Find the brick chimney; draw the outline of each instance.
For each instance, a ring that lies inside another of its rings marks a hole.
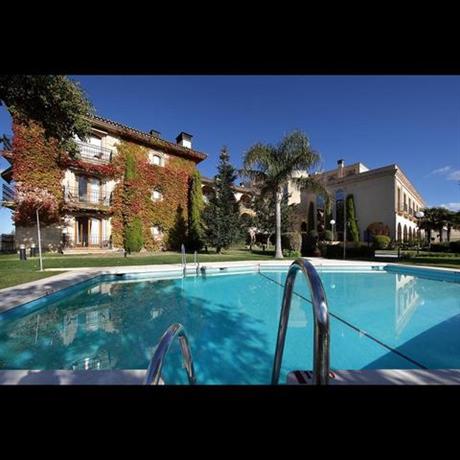
[[[160,138],[160,132],[152,129],[149,131],[150,135],[155,137]]]
[[[193,136],[187,133],[183,132],[181,132],[176,138],[176,142],[177,144],[190,149],[192,148],[192,144],[191,140]]]
[[[337,176],[338,178],[342,178],[344,175],[344,161],[345,160],[341,159],[337,161]]]

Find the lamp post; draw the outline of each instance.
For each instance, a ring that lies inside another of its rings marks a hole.
[[[40,229],[39,214],[39,210],[42,208],[43,204],[36,209],[37,229],[38,239],[39,251],[40,271],[43,271],[42,249],[41,244],[41,234]]]
[[[419,232],[420,228],[420,225],[419,220],[425,216],[423,215],[425,215],[423,211],[417,211],[415,215],[418,220],[417,225],[417,229]],[[420,244],[420,240],[418,237],[417,239],[417,257],[419,254]]]
[[[344,195],[343,205],[344,225],[344,229],[343,236],[344,234],[343,243],[343,259],[346,259],[346,249],[347,229],[347,223],[346,206],[346,195],[345,190],[343,191]]]
[[[333,219],[331,220],[330,221],[330,222],[332,230],[332,240],[335,241],[334,234],[334,227],[335,223],[336,223],[334,219]]]

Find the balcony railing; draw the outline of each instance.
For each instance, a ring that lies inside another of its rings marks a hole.
[[[89,236],[82,236],[79,240],[75,240],[75,239],[68,236],[64,238],[63,244],[65,248],[84,247],[93,247],[106,248],[110,249],[112,246],[111,239],[104,239],[97,236],[93,236],[87,235]]]
[[[77,187],[66,187],[64,190],[65,199],[67,202],[76,203],[95,206],[111,206],[111,193],[106,193],[102,190],[96,191],[85,191],[81,190]]]
[[[13,202],[15,198],[15,188],[13,187],[11,187],[6,184],[2,184],[2,201],[7,202]]]
[[[110,163],[112,160],[112,150],[108,148],[97,146],[86,142],[76,141],[79,151],[79,155],[82,160],[98,163]]]

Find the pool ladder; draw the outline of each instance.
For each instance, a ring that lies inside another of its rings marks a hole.
[[[181,259],[182,271],[184,278],[186,275],[187,264],[186,257],[186,253],[184,244],[182,244],[181,247]],[[194,251],[194,262],[197,276],[199,273],[200,265],[198,260],[197,251]]]
[[[327,301],[320,277],[312,264],[306,259],[298,258],[290,266],[285,284],[282,303],[271,383],[274,385],[278,384],[286,336],[294,283],[298,272],[302,271],[310,288],[314,322],[313,366],[313,384],[328,385],[330,371],[329,366],[329,317]],[[166,356],[173,341],[178,337],[189,384],[196,384],[193,362],[188,340],[183,326],[179,323],[175,323],[168,328],[161,338],[148,368],[145,384],[160,385],[162,370]]]
[[[179,323],[175,323],[170,326],[162,336],[149,365],[144,383],[147,385],[159,385],[161,382],[161,375],[166,356],[174,340],[178,337],[183,359],[184,368],[185,368],[189,384],[194,385],[196,381],[192,357],[188,340],[183,326]]]
[[[310,289],[314,323],[313,358],[313,383],[319,385],[327,385],[329,380],[329,317],[327,300],[321,280],[314,266],[308,260],[301,258],[297,258],[291,265],[289,269],[285,284],[281,309],[274,363],[272,374],[272,385],[278,384],[286,336],[293,291],[295,279],[298,272],[302,271]]]

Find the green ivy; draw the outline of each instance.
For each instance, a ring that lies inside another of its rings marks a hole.
[[[125,230],[125,249],[129,252],[139,252],[143,246],[142,223],[139,218],[134,218],[132,222],[126,225]]]
[[[201,177],[199,171],[195,171],[191,178],[191,183],[189,197],[189,211],[188,234],[188,245],[191,250],[200,250],[203,245],[203,225],[201,217],[204,206],[202,190]]]

